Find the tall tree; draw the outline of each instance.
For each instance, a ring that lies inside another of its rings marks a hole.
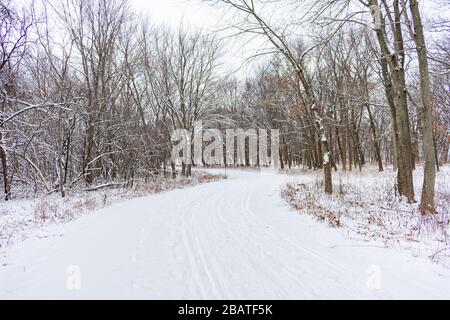
[[[8,157],[6,144],[7,136],[7,131],[5,128],[5,117],[8,107],[12,106],[10,98],[14,98],[14,91],[16,86],[15,79],[15,72],[17,72],[17,67],[23,56],[28,44],[28,38],[30,30],[36,21],[32,5],[29,11],[24,10],[22,14],[18,13],[10,1],[2,1],[0,3],[0,96],[1,100],[0,115],[0,153],[4,192],[5,194],[5,200],[9,200],[11,192],[10,178],[8,172]]]
[[[236,26],[239,32],[260,35],[264,37],[270,43],[272,47],[288,61],[297,77],[299,96],[304,97],[304,102],[307,107],[313,126],[318,131],[319,145],[322,158],[322,164],[324,175],[324,190],[326,194],[331,194],[333,190],[332,182],[331,163],[331,159],[327,135],[326,134],[324,117],[323,116],[325,105],[320,105],[320,101],[316,98],[313,88],[311,78],[304,64],[304,59],[307,53],[312,51],[314,47],[303,50],[299,56],[296,51],[285,35],[270,24],[269,20],[264,18],[256,6],[255,1],[249,0],[221,0],[215,1],[244,14],[245,17],[243,22]],[[280,30],[286,30],[287,26]]]
[[[435,144],[433,134],[433,103],[431,91],[430,77],[428,63],[427,50],[421,17],[419,8],[419,4],[417,0],[409,0],[409,7],[412,18],[411,23],[405,7],[405,15],[407,22],[410,27],[411,35],[415,42],[418,58],[420,78],[420,87],[422,107],[422,114],[421,116],[422,122],[424,157],[425,163],[424,170],[424,176],[420,207],[422,214],[435,213],[435,203],[434,199],[435,195],[436,163]],[[407,1],[403,0],[404,5]]]

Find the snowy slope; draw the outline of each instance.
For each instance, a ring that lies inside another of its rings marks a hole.
[[[229,179],[212,183],[137,199],[112,206],[80,219],[54,231],[54,236],[41,240],[30,239],[12,249],[6,265],[0,267],[0,298],[33,298],[192,299],[303,299],[322,298],[367,299],[450,298],[450,272],[431,263],[425,258],[415,258],[409,253],[348,239],[345,230],[334,229],[291,211],[279,196],[279,186],[296,178],[264,171],[263,174],[251,171],[228,170]],[[74,275],[79,288],[73,286]]]

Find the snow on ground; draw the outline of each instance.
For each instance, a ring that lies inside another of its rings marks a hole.
[[[153,195],[115,204],[80,218],[61,227],[48,230],[53,236],[39,239],[29,239],[11,248],[6,265],[0,267],[0,298],[115,299],[309,299],[317,298],[372,299],[450,298],[450,271],[430,262],[427,257],[413,257],[409,252],[396,248],[385,248],[376,241],[366,242],[355,240],[345,228],[337,229],[316,221],[310,216],[297,214],[280,197],[280,188],[288,182],[298,183],[300,177],[278,174],[269,170],[226,170],[229,179]],[[224,173],[223,168],[214,171]]]
[[[436,214],[425,217],[421,215],[419,208],[419,201],[409,205],[405,199],[401,200],[395,190],[396,179],[395,174],[391,169],[381,173],[374,167],[365,168],[362,172],[358,171],[333,173],[334,191],[331,196],[324,194],[322,173],[318,171],[314,173],[301,170],[291,170],[286,173],[298,176],[295,183],[290,183],[282,188],[281,195],[291,206],[303,214],[310,214],[320,220],[325,220],[334,226],[343,227],[352,231],[352,237],[363,240],[376,240],[386,246],[407,249],[415,256],[428,257],[450,269],[450,166],[443,166],[438,174],[436,184]],[[416,199],[420,199],[423,176],[423,168],[418,168],[414,173]]]
[[[0,266],[5,258],[9,247],[30,237],[38,238],[47,237],[49,233],[48,229],[57,226],[64,228],[63,224],[73,220],[96,209],[107,207],[114,203],[165,191],[192,186],[202,183],[223,179],[224,176],[207,174],[204,170],[194,171],[192,178],[177,177],[176,179],[168,179],[161,176],[149,181],[135,181],[133,186],[125,188],[121,187],[113,188],[98,188],[94,191],[85,191],[79,186],[73,189],[66,190],[67,196],[62,199],[58,193],[47,195],[29,195],[24,198],[17,198],[7,202],[0,200]]]

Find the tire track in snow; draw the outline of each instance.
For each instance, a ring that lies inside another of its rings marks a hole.
[[[205,257],[209,257],[206,259],[204,258],[204,263],[207,265],[208,261],[211,266],[211,277],[212,281],[216,284],[216,287],[220,287],[221,290],[218,290],[218,298],[223,299],[227,297],[231,299],[232,296],[226,283],[226,282],[223,270],[218,265],[216,256],[217,254],[217,250],[212,250],[210,244],[212,239],[210,237],[206,238],[206,236],[200,237],[198,232],[199,228],[199,220],[197,214],[193,218],[194,226],[194,230],[197,236],[196,239],[197,239],[199,248],[205,248],[200,250],[207,253],[202,256]],[[203,233],[205,236],[209,229],[203,226]],[[209,204],[214,203],[209,196]],[[215,233],[216,238],[219,233]],[[212,236],[209,233],[208,236]]]
[[[261,250],[257,245],[257,241],[249,236],[249,232],[254,232],[255,228],[248,224],[242,224],[242,219],[240,219],[245,198],[241,198],[246,194],[244,190],[236,190],[236,197],[233,202],[223,198],[217,199],[215,212],[215,216],[222,220],[223,227],[220,229],[226,231],[232,236],[230,237],[235,245],[233,250],[234,254],[243,253],[233,259],[240,259],[240,263],[246,267],[250,268],[254,278],[264,279],[265,282],[270,279],[271,287],[269,291],[276,296],[287,296],[288,293],[279,281],[279,275],[276,268],[267,266],[267,261],[261,258]],[[236,205],[237,201],[237,208],[232,206],[232,202]],[[233,212],[235,216],[230,216]],[[237,217],[236,213],[241,214]],[[255,292],[254,294],[260,294]]]
[[[280,238],[294,247],[301,250],[321,263],[329,267],[328,272],[333,271],[336,276],[352,272],[352,276],[356,283],[360,283],[360,288],[365,288],[366,286],[367,277],[363,277],[362,274],[351,269],[351,266],[346,266],[331,258],[327,258],[322,254],[320,252],[309,247],[305,247],[301,242],[295,241],[288,235],[279,229],[275,230],[273,226],[267,230],[273,234],[274,238]],[[269,223],[262,220],[255,215],[253,210],[250,207],[250,203],[257,203],[257,199],[254,201],[250,201],[251,197],[254,193],[254,190],[248,192],[245,211],[253,221],[262,228]],[[385,297],[387,292],[391,297],[395,297],[395,293],[389,289],[385,289],[384,295]],[[375,291],[370,292],[376,297],[381,298],[380,294]]]
[[[310,258],[316,260],[318,266],[323,265],[327,265],[327,271],[333,273],[338,277],[333,277],[329,274],[323,275],[331,278],[329,279],[337,278],[341,275],[350,272],[349,268],[332,259],[327,259],[324,255],[313,249],[309,247],[306,247],[300,243],[302,242],[295,241],[286,234],[281,230],[275,230],[273,225],[272,228],[266,229],[271,233],[275,239],[279,239],[295,248],[300,250],[307,254]],[[245,211],[248,215],[254,222],[262,227],[268,223],[263,221],[255,215],[253,210],[250,209],[251,197],[254,193],[250,192],[246,204],[246,211]],[[359,273],[354,273],[353,276],[356,280],[355,282],[359,282],[361,287],[365,287],[365,283],[366,279],[362,277]],[[314,289],[314,285],[310,287]]]
[[[354,243],[337,230],[329,229],[307,217],[298,217],[279,198],[277,187],[291,178],[278,175],[263,177],[258,174],[230,170],[230,179],[131,201],[105,209],[68,228],[65,237],[44,240],[37,245],[34,239],[24,243],[22,250],[11,252],[14,264],[0,270],[0,297],[15,298],[127,298],[216,299],[221,298],[240,299],[363,298],[448,297],[449,278],[435,276],[429,265],[422,264],[389,250],[337,250],[328,248],[333,243]],[[383,278],[391,281],[380,291],[369,290],[366,286],[366,268],[372,259],[383,268]],[[78,293],[65,289],[64,267],[75,263],[83,268],[83,290]],[[18,269],[26,264],[27,272]]]
[[[188,259],[190,263],[189,270],[196,280],[195,283],[203,299],[208,297],[207,291],[210,287],[214,296],[220,299],[220,293],[217,287],[217,285],[209,269],[202,249],[199,240],[199,235],[194,222],[199,206],[198,198],[186,205],[181,216],[183,235],[183,242],[185,246]],[[200,274],[201,270],[206,276],[209,286],[203,286],[203,280]]]

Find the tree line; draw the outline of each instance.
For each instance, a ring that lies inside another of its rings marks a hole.
[[[1,176],[6,201],[15,195],[36,192],[58,192],[64,197],[67,189],[77,186],[111,182],[131,187],[136,179],[147,180],[163,175],[169,178],[176,175],[177,168],[171,161],[171,134],[175,128],[186,128],[193,134],[194,123],[200,121],[208,128],[259,128],[280,130],[279,158],[283,167],[301,166],[323,171],[325,193],[333,192],[332,170],[361,170],[367,164],[374,163],[381,172],[390,164],[398,173],[396,188],[410,203],[416,200],[412,174],[418,164],[425,164],[420,210],[425,214],[434,212],[434,189],[436,173],[440,165],[448,161],[447,131],[450,120],[448,81],[449,72],[448,23],[436,20],[431,27],[444,33],[435,40],[428,41],[418,2],[414,0],[371,1],[277,1],[281,7],[295,13],[296,19],[274,23],[264,10],[269,1],[232,0],[208,1],[216,10],[231,10],[235,16],[228,27],[239,35],[256,36],[266,40],[267,48],[256,55],[267,57],[245,77],[222,72],[228,38],[180,27],[178,31],[155,25],[131,9],[127,1],[95,0],[44,1],[22,9],[12,1],[0,0],[0,142]],[[315,37],[292,37],[292,29],[304,24],[318,31]],[[369,20],[363,23],[355,18],[360,10],[370,17],[370,10],[378,27]],[[181,174],[190,176],[192,167],[183,164]]]

